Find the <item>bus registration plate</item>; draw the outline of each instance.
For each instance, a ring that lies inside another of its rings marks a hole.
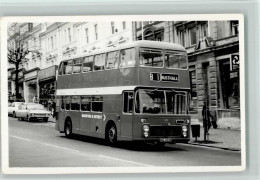
[[[172,138],[160,138],[160,142],[172,142]]]

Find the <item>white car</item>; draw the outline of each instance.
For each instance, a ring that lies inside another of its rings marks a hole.
[[[10,104],[8,104],[8,115],[12,115],[15,119],[16,117],[16,113],[19,108],[19,106],[20,106],[25,102],[14,102]]]
[[[51,116],[51,112],[46,110],[45,109],[43,105],[34,103],[25,103],[20,106],[18,111],[16,113],[16,117],[18,117],[20,121],[21,120],[26,120],[28,121],[42,119],[46,122],[48,122],[48,118]]]

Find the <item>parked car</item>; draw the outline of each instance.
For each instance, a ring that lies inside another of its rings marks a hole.
[[[8,115],[12,115],[15,119],[16,117],[16,113],[20,105],[24,103],[22,102],[11,102],[13,103],[8,103]]]
[[[46,110],[45,109],[43,105],[34,103],[25,103],[20,106],[19,105],[19,110],[16,112],[16,116],[19,117],[19,120],[26,120],[28,121],[42,119],[46,122],[48,122],[49,117],[51,116],[51,112]]]

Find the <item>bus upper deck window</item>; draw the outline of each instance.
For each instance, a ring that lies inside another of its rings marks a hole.
[[[71,74],[72,72],[73,61],[71,60],[69,61],[68,61],[66,66],[65,67],[65,74]]]
[[[130,67],[134,67],[135,65],[136,60],[135,59],[135,49],[133,48],[129,48],[131,49],[125,49],[121,50],[120,55],[120,68]]]
[[[62,75],[64,70],[62,69],[64,69],[63,66],[64,68],[63,63],[61,63],[59,69],[59,75]]]
[[[95,55],[94,60],[94,70],[97,71],[104,70],[105,64],[105,54],[97,54],[99,55]]]
[[[165,63],[167,68],[174,68],[187,69],[187,58],[186,53],[182,52],[173,52],[167,51],[165,55]]]
[[[162,51],[158,50],[141,49],[140,50],[140,64],[141,66],[156,67],[163,67],[163,55]]]
[[[118,67],[118,63],[119,55],[118,51],[113,51],[115,52],[111,52],[107,53],[106,65],[106,69],[117,69]]]
[[[81,67],[82,59],[80,58],[76,58],[78,59],[74,59],[73,62],[73,73],[80,73],[81,71]]]
[[[90,57],[84,57],[83,60],[82,72],[88,72],[93,71],[93,56],[88,56]]]

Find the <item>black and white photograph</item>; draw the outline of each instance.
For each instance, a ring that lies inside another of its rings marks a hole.
[[[244,46],[244,17],[240,14],[204,14],[199,15],[149,15],[122,16],[38,17],[6,17],[2,19],[1,32],[1,101],[2,171],[6,174],[49,174],[84,173],[132,173],[199,172],[211,172],[242,171],[246,168],[245,135],[245,117]]]

